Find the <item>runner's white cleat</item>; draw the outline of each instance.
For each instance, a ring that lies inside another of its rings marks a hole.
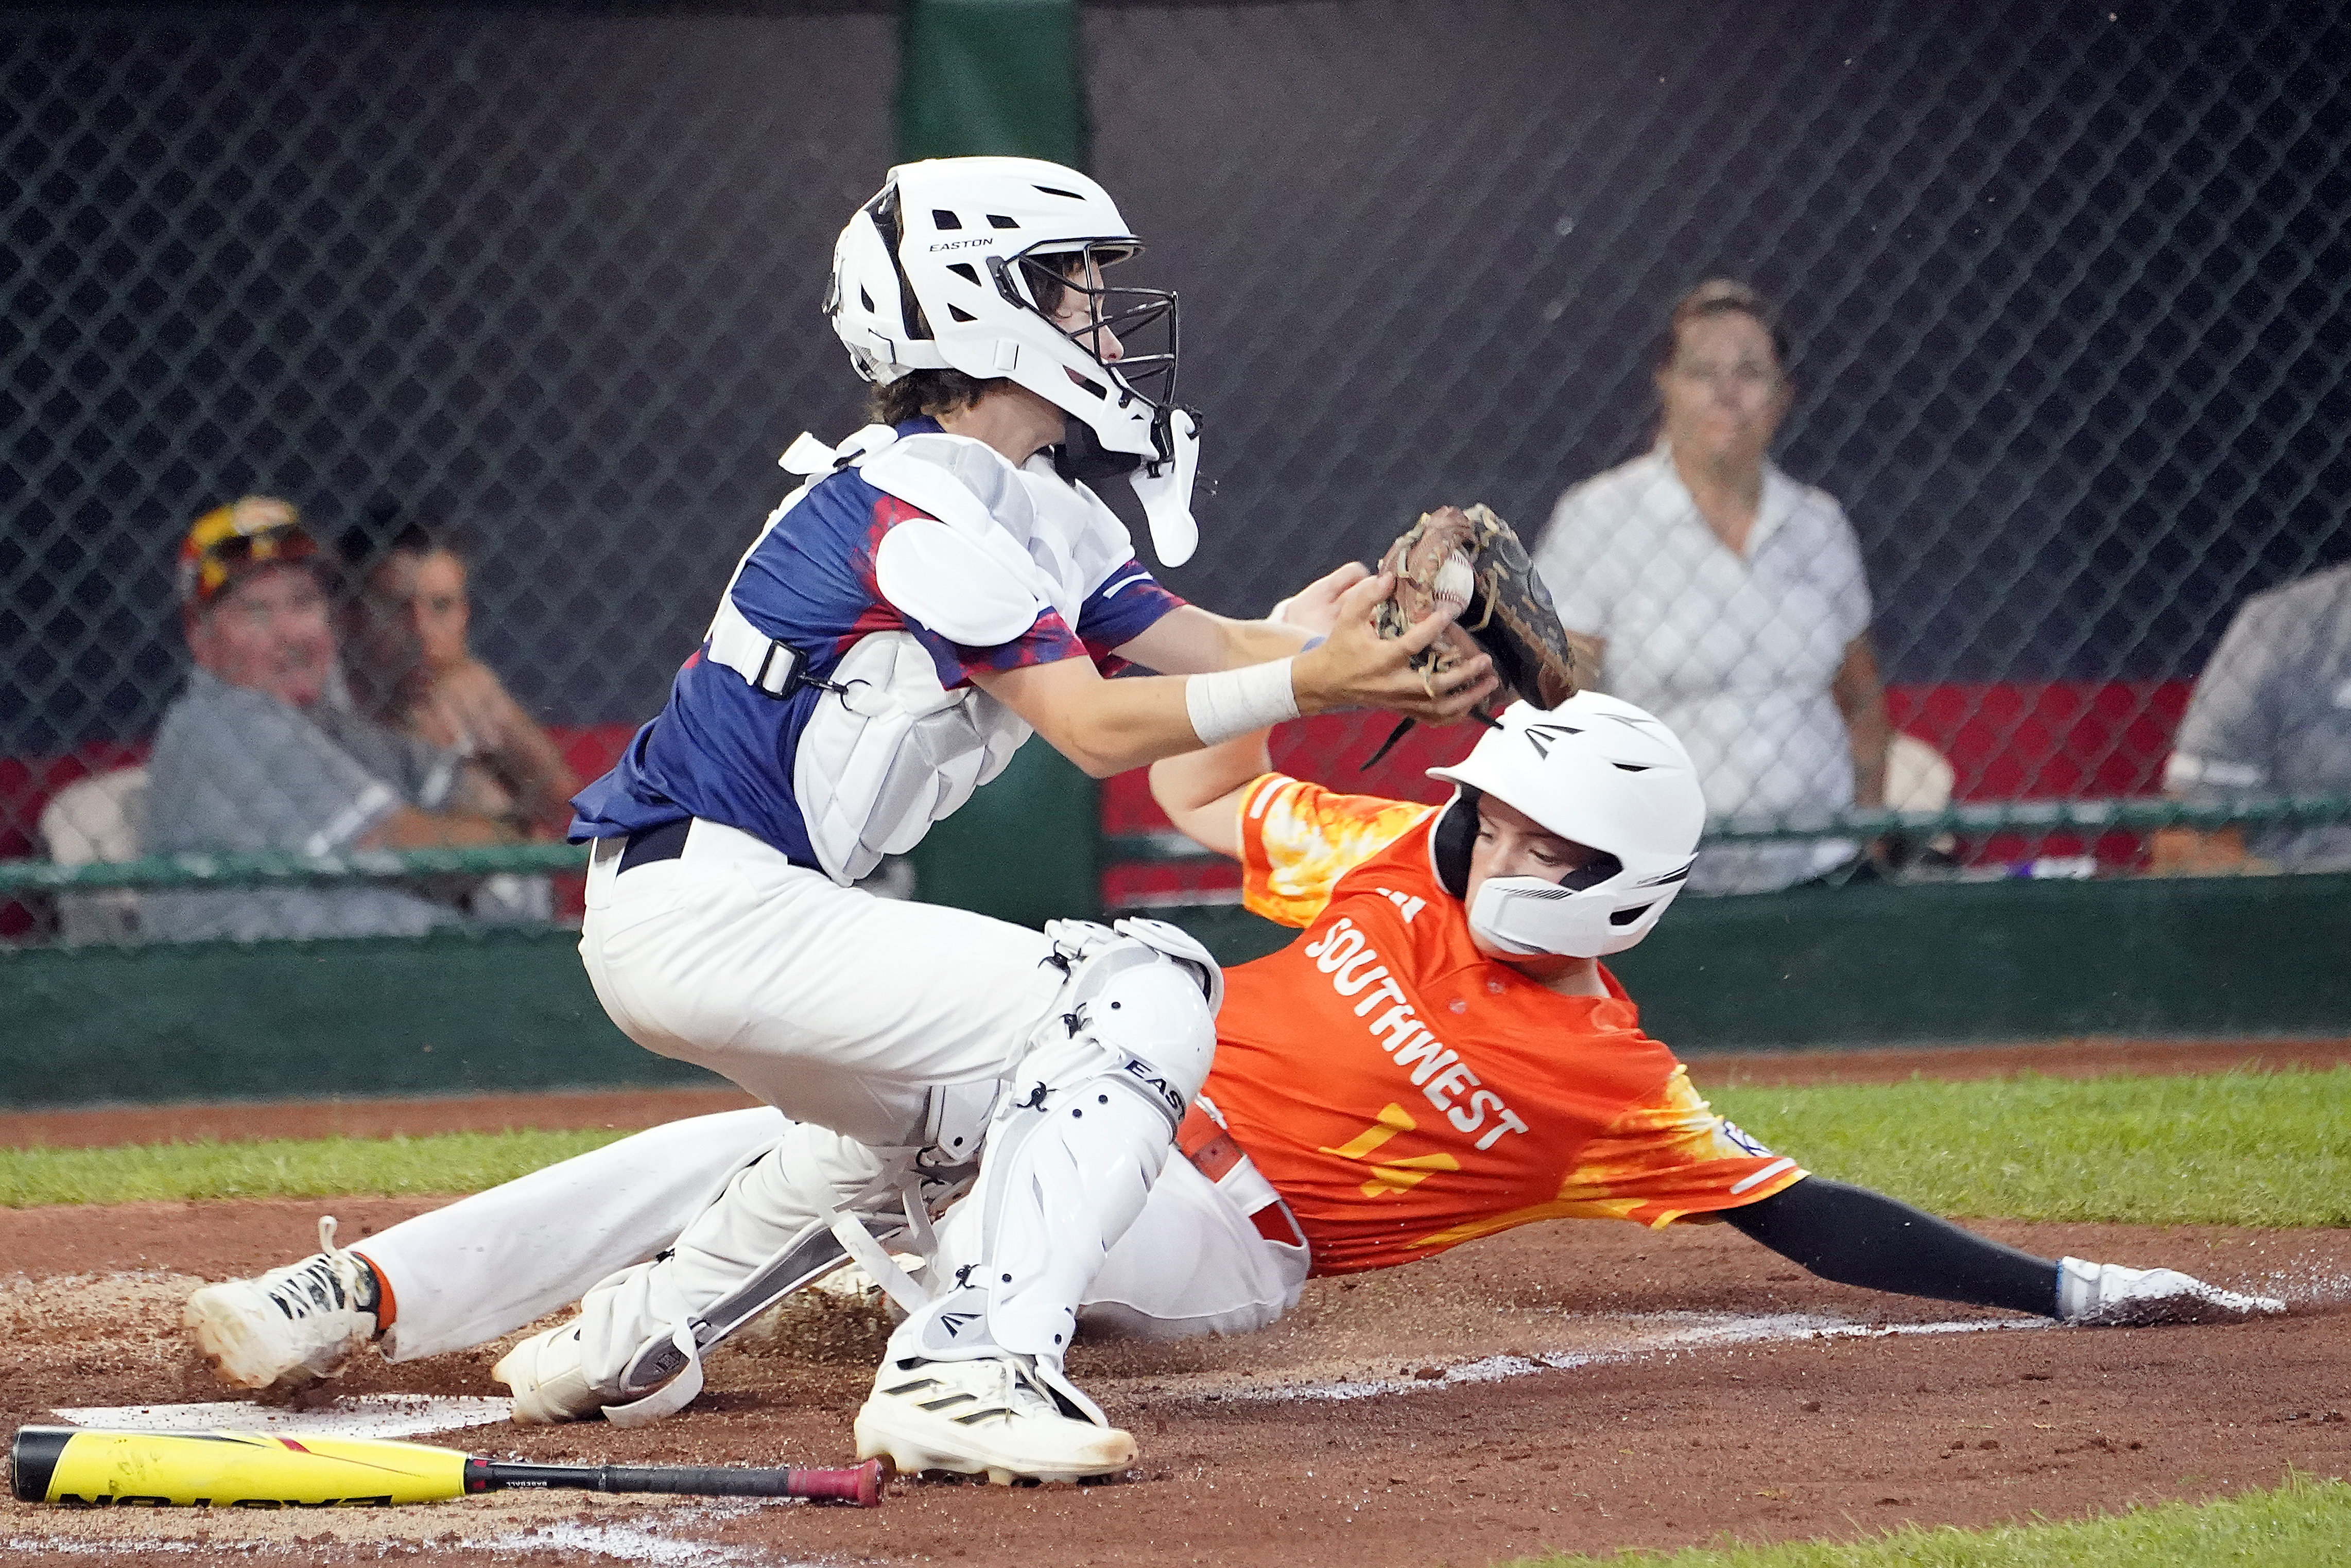
[[[617,1396],[612,1391],[597,1389],[585,1375],[582,1329],[576,1321],[528,1337],[511,1348],[492,1369],[491,1379],[507,1386],[512,1395],[511,1419],[518,1425],[559,1424],[593,1417]]]
[[[364,1261],[334,1245],[335,1218],[324,1216],[319,1222],[320,1253],[256,1277],[202,1287],[185,1303],[183,1321],[202,1357],[225,1383],[273,1395],[287,1395],[339,1375],[350,1356],[375,1337],[374,1281]]]
[[[2224,1323],[2284,1312],[2287,1304],[2280,1299],[2233,1292],[2169,1269],[2137,1270],[2069,1257],[2060,1260],[2058,1303],[2060,1322],[2077,1326],[2137,1326]]]
[[[903,1474],[932,1469],[975,1475],[1004,1486],[1018,1481],[1071,1481],[1114,1475],[1134,1462],[1137,1446],[1126,1431],[1068,1416],[1023,1361],[1008,1354],[956,1361],[886,1360],[854,1424],[858,1458],[887,1458]]]

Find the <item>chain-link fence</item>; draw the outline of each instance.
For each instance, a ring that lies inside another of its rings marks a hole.
[[[1082,16],[1094,166],[1153,248],[1137,268],[1185,295],[1185,397],[1206,411],[1204,549],[1171,583],[1214,610],[1251,613],[1442,499],[1485,499],[1532,534],[1572,486],[1618,470],[1551,553],[1571,617],[1608,641],[1601,681],[1677,718],[1708,767],[1726,833],[1809,832],[1795,847],[1708,851],[1733,887],[1849,872],[1848,851],[1898,825],[1896,860],[1956,875],[2146,868],[2181,717],[2200,702],[2171,781],[2210,833],[2174,844],[2174,859],[2287,863],[2345,864],[2336,798],[2351,786],[2351,609],[2324,577],[2233,640],[2230,679],[2196,684],[2244,603],[2342,559],[2351,265],[2351,27],[2318,8],[1431,4],[1089,6]],[[604,11],[368,6],[0,11],[1,265],[0,859],[120,860],[146,847],[133,775],[189,678],[172,556],[198,514],[247,492],[289,498],[325,548],[374,566],[412,524],[458,544],[469,571],[472,653],[581,776],[599,770],[660,699],[744,540],[786,486],[773,458],[800,428],[833,436],[857,422],[857,385],[816,310],[833,232],[889,162],[897,31],[887,9],[845,5]],[[1713,277],[1740,278],[1776,303],[1787,340],[1774,482],[1696,472],[1699,425],[1665,458],[1652,448],[1677,387],[1736,397],[1741,345],[1683,341],[1659,378],[1655,347],[1675,299]],[[1403,792],[1466,732],[1415,739],[1374,774],[1353,773],[1384,726],[1327,723],[1285,743],[1283,761]],[[207,874],[82,872],[68,925],[102,934],[159,878]],[[37,939],[60,927],[55,874],[14,871],[5,936]],[[414,875],[570,863],[552,846],[396,864]],[[490,756],[488,707],[419,714],[401,725]],[[1884,799],[1928,814],[1876,816],[1878,694],[1900,750]],[[343,686],[381,707],[360,629],[341,622]],[[209,867],[316,879],[319,862],[285,849]],[[1119,902],[1207,884],[1193,873],[1136,872],[1111,888]],[[1155,826],[1131,780],[1106,797],[1114,833]],[[406,890],[444,908],[480,894],[474,876]],[[546,780],[505,757],[506,810]]]

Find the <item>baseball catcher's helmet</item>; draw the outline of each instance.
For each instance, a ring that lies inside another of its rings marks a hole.
[[[1547,711],[1520,701],[1510,706],[1462,763],[1427,772],[1458,787],[1430,839],[1439,877],[1457,896],[1466,895],[1469,848],[1477,833],[1477,797],[1489,791],[1553,833],[1598,852],[1593,861],[1557,883],[1524,876],[1488,878],[1468,914],[1473,933],[1506,952],[1598,957],[1630,948],[1647,934],[1686,882],[1705,822],[1706,807],[1693,763],[1666,724],[1632,704],[1588,690]]]
[[[987,156],[931,160],[896,166],[880,193],[862,207],[840,235],[826,309],[862,377],[883,384],[920,369],[952,369],[979,379],[1009,378],[1085,423],[1108,452],[1159,461],[1171,455],[1167,425],[1176,369],[1176,297],[1170,290],[1099,287],[1081,264],[1108,267],[1142,249],[1107,193],[1091,178],[1055,163],[1025,158]],[[1087,324],[1064,333],[1039,297],[1061,288],[1075,289],[1091,304]],[[1108,363],[1094,350],[1092,333],[1105,326],[1127,347],[1123,360]]]

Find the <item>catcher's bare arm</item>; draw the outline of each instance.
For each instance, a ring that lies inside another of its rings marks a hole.
[[[1116,649],[1118,657],[1161,674],[1181,674],[1225,670],[1273,660],[1301,653],[1311,639],[1310,632],[1272,620],[1241,621],[1223,617],[1187,602],[1166,613],[1143,632]]]
[[[974,681],[1009,707],[1091,776],[1102,778],[1199,747],[1185,697],[1185,676],[1103,680],[1088,659],[1073,658],[1019,669],[975,673]],[[1440,724],[1460,717],[1493,689],[1491,664],[1481,656],[1453,663],[1433,678],[1416,669],[1413,661],[1446,630],[1449,616],[1430,614],[1399,638],[1384,638],[1372,628],[1372,611],[1393,589],[1393,580],[1383,573],[1365,580],[1342,600],[1337,624],[1326,642],[1296,656],[1290,673],[1297,710],[1301,716],[1349,707],[1374,707]]]
[[[1268,731],[1260,730],[1217,745],[1164,759],[1152,767],[1150,781],[1155,800],[1178,830],[1207,850],[1237,859],[1241,855],[1238,816],[1248,785],[1272,768]],[[1361,562],[1346,562],[1278,605],[1265,624],[1293,629],[1301,634],[1328,635],[1348,592],[1373,574]]]

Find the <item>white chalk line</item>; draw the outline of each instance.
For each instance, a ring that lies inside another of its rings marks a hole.
[[[634,1564],[651,1564],[657,1568],[730,1568],[737,1563],[758,1563],[783,1567],[792,1561],[705,1542],[673,1538],[635,1523],[583,1523],[567,1520],[531,1530],[503,1532],[494,1536],[465,1537],[459,1543],[465,1547],[497,1552],[557,1551],[570,1554],[600,1554]],[[677,1509],[666,1522],[674,1526],[745,1512],[747,1509]]]
[[[2051,1327],[2051,1320],[2023,1317],[1874,1325],[1813,1314],[1792,1313],[1734,1317],[1696,1313],[1659,1313],[1646,1320],[1652,1322],[1682,1322],[1685,1326],[1642,1337],[1635,1343],[1605,1351],[1491,1355],[1442,1368],[1443,1376],[1353,1380],[1221,1391],[1223,1401],[1277,1402],[1295,1399],[1342,1402],[1507,1380],[1543,1372],[1628,1363],[1660,1352],[1821,1338],[1880,1338],[2034,1330]]]
[[[461,1548],[497,1552],[555,1552],[588,1558],[600,1556],[655,1568],[728,1568],[754,1563],[777,1568],[811,1560],[779,1559],[768,1552],[664,1536],[639,1524],[565,1521],[489,1535],[465,1535],[455,1542]],[[77,1539],[68,1536],[18,1536],[0,1538],[0,1551],[91,1557],[167,1554],[216,1558],[222,1542],[156,1536],[120,1539]],[[239,1555],[308,1555],[311,1547],[249,1540],[235,1545]],[[732,1516],[746,1510],[692,1510],[705,1518]],[[354,1539],[340,1543],[361,1552],[369,1543]]]
[[[310,1408],[296,1409],[231,1401],[57,1409],[55,1414],[70,1424],[91,1428],[171,1433],[229,1430],[259,1432],[265,1435],[391,1438],[505,1422],[510,1415],[510,1400],[488,1397],[381,1394],[342,1396]]]

